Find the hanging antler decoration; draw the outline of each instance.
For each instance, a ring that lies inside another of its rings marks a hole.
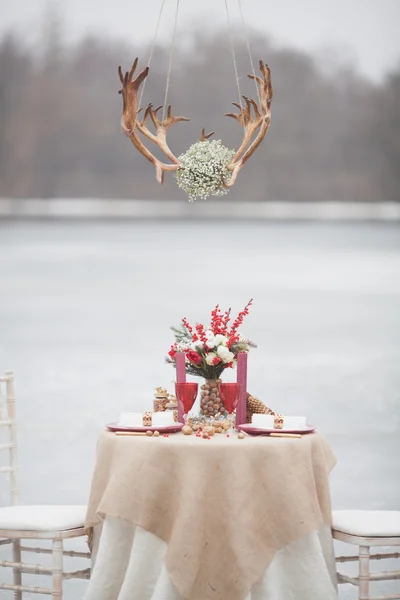
[[[260,89],[260,108],[253,99],[243,96],[246,106],[244,107],[237,103],[232,103],[240,110],[240,114],[228,113],[225,115],[235,118],[244,128],[244,135],[242,143],[235,155],[231,163],[227,167],[229,171],[232,171],[232,176],[226,187],[231,187],[235,182],[239,171],[261,144],[268,130],[271,119],[271,103],[273,95],[273,91],[269,67],[260,60],[259,64],[263,79],[249,73],[248,77],[256,80]],[[250,145],[253,136],[259,130],[256,137]],[[252,116],[252,107],[256,116]]]
[[[167,130],[176,123],[182,121],[190,121],[185,117],[173,117],[171,106],[167,106],[167,117],[160,121],[156,114],[164,107],[160,106],[154,109],[152,104],[148,105],[144,113],[143,119],[139,120],[138,116],[141,111],[138,106],[138,94],[140,87],[149,73],[149,67],[144,68],[134,79],[135,72],[138,62],[136,58],[130,71],[123,75],[121,67],[117,67],[122,87],[119,91],[123,99],[123,107],[121,121],[122,132],[128,137],[139,152],[155,166],[157,182],[163,183],[165,171],[176,172],[185,168],[191,172],[192,180],[199,181],[203,177],[204,173],[191,163],[189,167],[184,163],[184,155],[178,159],[170,149],[167,143]],[[233,186],[240,170],[261,144],[269,128],[271,117],[271,104],[273,93],[269,67],[260,61],[261,78],[252,73],[248,77],[255,80],[260,90],[260,106],[251,98],[243,96],[245,107],[238,103],[232,103],[240,110],[239,114],[231,113],[226,115],[236,119],[244,127],[244,135],[242,143],[236,153],[222,147],[225,152],[220,155],[229,158],[224,164],[216,166],[216,173],[219,178],[217,186],[207,193],[202,194],[205,198],[209,193],[220,195]],[[138,133],[155,143],[171,162],[166,164],[154,156],[143,143]],[[220,142],[209,142],[208,139],[214,132],[207,134],[203,128],[199,143],[207,143],[215,149]],[[155,134],[146,127],[149,116],[155,128]],[[209,169],[206,176],[209,177]],[[256,138],[252,139],[257,132]],[[222,150],[219,145],[218,151]],[[211,160],[214,155],[210,154]]]
[[[137,117],[140,111],[138,108],[138,92],[141,85],[147,76],[149,71],[149,66],[142,70],[134,80],[133,78],[138,62],[138,58],[136,58],[129,73],[127,71],[123,77],[121,66],[117,68],[122,85],[122,89],[118,92],[122,94],[123,102],[123,108],[121,120],[121,126],[122,130],[129,138],[138,151],[156,167],[156,178],[159,183],[163,183],[165,171],[175,171],[180,168],[180,164],[178,160],[169,148],[166,140],[167,130],[179,121],[190,121],[185,117],[173,117],[172,114],[171,106],[168,107],[167,116],[163,121],[159,121],[157,113],[162,107],[154,109],[150,103],[145,112],[143,120],[139,121]],[[162,162],[158,159],[146,148],[137,134],[137,130],[155,143],[172,162],[174,164],[167,164]],[[146,123],[149,115],[157,131],[155,135],[148,129]]]

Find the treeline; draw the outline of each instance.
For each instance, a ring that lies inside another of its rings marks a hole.
[[[72,46],[64,46],[57,27],[49,28],[42,53],[35,53],[12,33],[0,40],[0,197],[41,197],[175,198],[183,196],[169,173],[163,188],[156,183],[154,169],[120,133],[121,98],[117,93],[120,86],[117,73],[119,63],[127,70],[135,56],[140,56],[144,67],[149,49],[90,37]],[[366,201],[400,200],[400,68],[379,85],[367,81],[348,68],[327,72],[312,56],[292,50],[275,48],[260,34],[252,33],[251,40],[254,59],[261,58],[271,66],[275,94],[273,103],[271,128],[263,144],[242,170],[230,195],[231,200],[317,200]],[[234,149],[240,144],[242,133],[239,123],[222,115],[232,111],[231,103],[238,98],[227,33],[222,31],[210,36],[194,31],[190,43],[176,49],[169,94],[174,114],[190,117],[190,123],[178,123],[169,133],[169,142],[175,153],[182,153],[198,138],[202,127],[217,131],[215,137]],[[169,49],[159,46],[155,50],[151,69],[142,103],[163,104]],[[238,43],[237,59],[242,92],[256,99],[255,84],[244,76],[249,72],[249,60],[243,44]]]

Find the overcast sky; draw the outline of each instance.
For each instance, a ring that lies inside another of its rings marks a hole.
[[[337,49],[339,61],[350,61],[361,71],[374,79],[380,79],[400,61],[400,0],[240,0],[248,24],[270,35],[277,45],[287,45],[313,52],[333,47]],[[68,38],[73,40],[90,32],[134,42],[153,37],[162,0],[66,0],[62,2],[54,1],[65,22]],[[0,35],[9,29],[18,29],[30,43],[38,41],[41,23],[45,8],[52,0],[0,0]],[[193,23],[200,24],[209,29],[226,23],[225,0],[180,0],[178,34]],[[166,0],[159,36],[164,39],[171,31],[176,0]],[[228,0],[233,22],[239,24],[238,0]]]

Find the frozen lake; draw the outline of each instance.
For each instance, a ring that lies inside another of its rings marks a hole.
[[[217,302],[238,312],[252,296],[255,304],[241,331],[259,344],[249,357],[249,391],[280,412],[304,415],[328,437],[339,460],[330,480],[334,508],[400,509],[400,227],[393,225],[244,222],[200,221],[136,221],[97,223],[57,222],[0,222],[0,371],[15,370],[17,411],[19,421],[21,490],[23,503],[87,503],[98,435],[105,423],[116,419],[122,410],[141,410],[151,406],[154,387],[161,385],[172,390],[173,370],[163,362],[173,338],[168,325],[178,324],[182,317],[203,322]],[[66,600],[76,600],[86,585],[82,582],[67,584]],[[355,590],[343,590],[341,598],[356,598]],[[388,585],[376,585],[377,592],[391,589]]]

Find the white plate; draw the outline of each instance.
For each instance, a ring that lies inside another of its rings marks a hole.
[[[295,428],[284,428],[280,429],[276,428],[264,428],[258,427],[252,424],[242,424],[237,426],[238,429],[250,434],[255,435],[267,435],[273,433],[285,433],[302,434],[311,433],[316,430],[314,426],[310,426]]]

